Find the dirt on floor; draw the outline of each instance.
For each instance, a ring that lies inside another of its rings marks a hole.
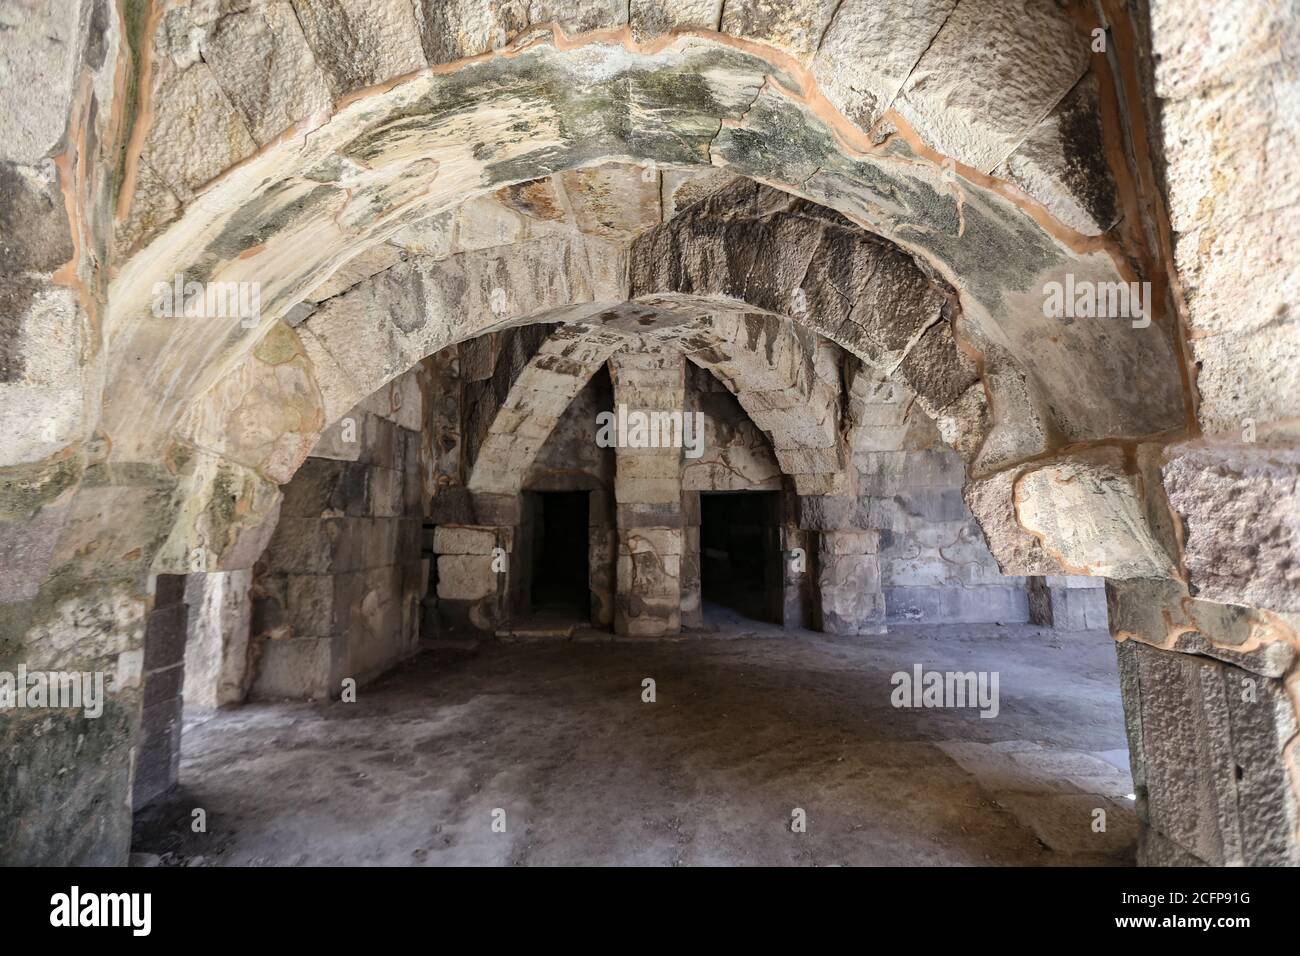
[[[492,641],[431,649],[380,681],[362,688],[356,702],[252,704],[186,720],[179,789],[136,815],[136,861],[184,865],[1131,865],[1136,831],[1113,643],[1103,632],[1065,633],[1022,626],[897,627],[887,635],[845,639],[715,617],[713,633],[671,641],[587,639],[515,643]],[[922,670],[998,673],[998,716],[981,718],[978,707],[896,708],[894,673]],[[207,832],[195,832],[196,809],[203,809]],[[644,701],[646,678],[654,681],[654,702]]]

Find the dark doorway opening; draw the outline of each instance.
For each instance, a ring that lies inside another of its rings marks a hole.
[[[701,494],[700,560],[701,578],[701,595],[707,615],[710,605],[720,606],[755,620],[776,623],[780,621],[779,543],[776,538],[778,532],[779,492],[720,492]]]
[[[531,605],[534,612],[562,614],[588,620],[590,615],[589,554],[589,491],[574,492],[535,492],[532,546]]]

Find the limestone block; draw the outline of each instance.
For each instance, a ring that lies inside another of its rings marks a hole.
[[[879,558],[873,554],[850,554],[834,555],[823,553],[818,563],[817,585],[820,595],[820,609],[821,629],[827,633],[838,634],[861,634],[884,633],[885,603],[880,587]]]
[[[1026,623],[1030,618],[1026,589],[1018,585],[987,585],[971,588],[947,586],[901,586],[885,585],[882,590],[889,623],[976,623],[1003,624]]]
[[[358,417],[354,415],[346,415],[324,430],[309,453],[309,457],[342,461],[357,461],[361,455],[361,443],[359,439]]]
[[[1027,470],[1015,481],[1014,496],[1020,526],[1040,538],[1044,547],[1066,569],[1114,578],[1171,577],[1176,570],[1168,549],[1149,520],[1141,481],[1127,472],[1121,450],[1106,450],[1068,458]]]
[[[498,576],[492,569],[492,560],[490,556],[477,554],[443,554],[438,557],[438,599],[474,601],[496,594],[498,587]]]
[[[322,283],[311,290],[307,297],[309,301],[318,303],[343,293],[355,285],[389,268],[403,260],[404,256],[403,250],[393,244],[379,243],[369,247],[345,262]]]
[[[989,173],[1015,149],[1035,125],[1060,102],[1088,68],[1089,46],[1066,12],[1053,3],[1015,0],[980,0],[958,4],[917,64],[892,105],[932,148],[980,171]]]
[[[369,86],[425,68],[427,64],[421,44],[420,32],[412,4],[374,4],[359,0],[294,0],[294,6],[308,43],[329,82],[333,97],[337,99],[360,88]]]
[[[1170,650],[1210,657],[1266,677],[1283,677],[1296,657],[1292,624],[1268,612],[1233,605],[1193,599],[1181,583],[1170,580],[1137,579],[1128,581],[1107,580],[1106,589],[1110,630],[1118,641],[1135,640]]]
[[[82,5],[74,3],[13,6],[0,15],[0,23],[7,38],[0,52],[0,88],[9,91],[41,91],[39,96],[28,95],[23,98],[22,107],[0,110],[0,159],[35,165],[52,153],[63,137],[72,109],[78,71],[82,64]]]
[[[1105,158],[1097,80],[1088,73],[992,174],[1011,181],[1044,206],[1061,222],[1084,235],[1100,235],[1114,225],[1119,216],[1118,201],[1113,180]]]
[[[1283,748],[1298,732],[1294,708],[1281,681],[1255,675],[1207,658],[1159,650],[1131,640],[1119,644],[1121,681],[1140,820],[1200,860],[1211,865],[1297,865],[1300,861],[1300,841],[1296,836],[1300,815]]]
[[[834,15],[837,4],[834,0],[803,0],[797,4],[777,0],[730,0],[722,9],[721,30],[730,35],[771,44],[806,62],[813,56]]]
[[[309,637],[267,640],[261,641],[257,674],[250,692],[250,698],[255,700],[294,699],[322,700],[330,697],[336,690],[331,684],[332,648],[331,639]]]
[[[83,366],[84,318],[73,289],[50,286],[25,276],[0,276],[0,308],[5,309],[6,321],[0,333],[0,467],[41,461],[86,436],[88,388],[95,369]]]
[[[179,425],[179,433],[206,451],[257,470],[273,481],[287,482],[317,442],[327,416],[316,382],[316,371],[297,332],[280,322],[271,327],[239,364],[220,379],[189,412]]]
[[[660,172],[660,188],[663,201],[663,219],[667,221],[684,209],[735,182],[737,177],[724,169],[715,170],[683,169],[665,169]],[[702,0],[707,3],[713,0]]]
[[[422,19],[422,37],[430,65],[438,65],[503,47],[530,26],[555,23],[570,36],[594,30],[619,26],[627,22],[628,0],[468,0],[420,0],[416,5]]]
[[[242,569],[237,571],[186,575],[185,601],[189,608],[185,654],[183,695],[186,708],[202,711],[244,701],[252,675],[248,669],[250,626],[252,569]]]
[[[472,526],[463,526],[444,524],[434,529],[433,551],[439,554],[491,555],[494,549],[500,547],[508,553],[513,550],[513,529],[508,527]]]
[[[279,0],[249,10],[232,13],[220,19],[207,37],[203,56],[232,103],[241,111],[253,138],[263,146],[290,126],[333,108],[328,84],[308,45],[291,2]]]
[[[71,491],[62,500],[39,508],[34,514],[0,518],[0,604],[28,600],[35,597],[47,577],[58,536],[61,532],[69,511]],[[0,492],[6,490],[0,482]]]
[[[144,145],[143,155],[151,168],[175,195],[183,200],[190,200],[199,188],[256,150],[257,146],[242,116],[232,104],[207,64],[200,62],[180,70],[165,61],[153,94],[154,118]]]
[[[845,0],[838,7],[812,64],[813,73],[826,96],[843,114],[863,130],[870,130],[889,108],[912,70],[956,5],[956,0],[930,0],[902,5],[881,4],[871,0]]]
[[[1199,598],[1282,611],[1300,610],[1300,568],[1295,561],[1300,548],[1300,452],[1292,448],[1219,444],[1184,444],[1168,449],[1163,473],[1170,504],[1180,517],[1183,530],[1184,563],[1194,592]]]
[[[1064,571],[1058,559],[1045,550],[1039,538],[1029,533],[1019,522],[1013,492],[1022,469],[1009,469],[984,478],[972,480],[966,483],[962,491],[965,501],[984,534],[990,551],[1004,574],[1027,575],[1057,573]]]
[[[629,0],[630,22],[634,36],[639,40],[656,37],[675,30],[717,30],[719,26],[724,0]]]
[[[611,241],[627,242],[645,230],[659,223],[661,218],[661,196],[658,176],[642,167],[629,164],[612,163],[596,167],[564,171],[559,177],[571,208],[574,222],[580,231]]]

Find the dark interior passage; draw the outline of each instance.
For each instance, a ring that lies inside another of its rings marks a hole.
[[[700,538],[701,592],[704,603],[719,605],[759,621],[775,622],[779,620],[774,600],[779,606],[779,554],[776,540],[779,494],[775,492],[702,493]]]
[[[534,611],[570,612],[586,620],[590,612],[588,537],[589,519],[589,492],[535,492],[532,546],[531,604]]]

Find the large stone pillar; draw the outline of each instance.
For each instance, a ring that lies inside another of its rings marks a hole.
[[[885,633],[885,603],[882,591],[879,561],[878,531],[823,531],[818,535],[817,584],[820,600],[820,630],[826,633],[846,635],[876,634]]]
[[[1295,650],[1289,643],[1270,639],[1284,622],[1266,612],[1192,599],[1182,586],[1170,580],[1107,581],[1111,629],[1117,640],[1122,692],[1140,829],[1139,863],[1146,865],[1300,865],[1300,780],[1287,752],[1298,732],[1295,704],[1284,681],[1294,662]]]
[[[868,527],[868,517],[859,499],[842,496],[800,496],[797,500],[798,523],[806,541],[817,540],[814,592],[816,599],[815,627],[827,634],[876,634],[885,632],[885,601],[882,589],[879,558],[879,532]]]
[[[658,636],[679,632],[681,625],[681,560],[684,540],[681,494],[681,447],[628,447],[616,444],[615,496],[617,504],[618,550],[614,628],[619,635]],[[674,349],[616,353],[610,360],[616,413],[625,408],[628,413],[685,413],[684,357]]]

